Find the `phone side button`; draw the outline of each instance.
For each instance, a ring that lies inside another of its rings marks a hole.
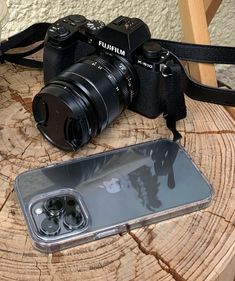
[[[103,238],[109,236],[114,235],[118,233],[118,229],[117,228],[113,228],[115,229],[108,230],[101,232],[97,233],[96,236],[97,239]]]

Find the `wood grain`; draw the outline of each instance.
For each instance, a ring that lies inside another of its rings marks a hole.
[[[211,21],[215,15],[222,1],[223,0],[199,0],[195,1],[189,0],[178,0],[180,16],[181,16],[181,20],[183,36],[182,41],[184,42],[200,44],[205,44],[210,45],[210,38],[209,34],[208,27]],[[213,64],[197,63],[191,62],[186,64],[189,74],[195,79],[199,81],[204,84],[212,86],[217,87],[217,78],[215,68]],[[226,109],[235,120],[235,110],[233,107],[225,106]]]
[[[40,167],[53,163],[137,143],[162,137],[171,137],[162,117],[152,120],[146,118],[127,110],[97,138],[77,152],[67,153],[60,151],[45,141],[35,127],[31,112],[31,103],[33,95],[37,93],[42,85],[42,76],[40,71],[27,69],[9,64],[0,65],[0,135],[1,139],[0,146],[0,280],[71,280],[140,280],[162,280],[166,281],[175,280],[179,281],[190,280],[217,280],[234,281],[235,271],[235,178],[234,174],[235,164],[235,122],[221,106],[205,104],[187,99],[188,116],[182,121],[178,122],[178,127],[183,136],[182,143],[195,162],[213,185],[215,190],[215,197],[210,207],[205,210],[139,229],[123,235],[117,235],[50,255],[40,253],[33,249],[13,188],[13,182],[17,174],[31,168]]]
[[[205,8],[203,0],[192,1],[190,0],[178,0],[180,14],[181,18],[183,37],[183,41],[190,43],[205,44],[210,44],[210,40],[209,35]],[[197,80],[205,84],[212,86],[217,86],[216,75],[214,65],[210,64],[200,63],[189,63],[188,67],[190,75]]]
[[[222,2],[222,0],[203,0],[206,14],[207,23],[208,27],[210,23],[214,17],[218,9]]]

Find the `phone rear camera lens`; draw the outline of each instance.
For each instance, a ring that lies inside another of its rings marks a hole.
[[[57,234],[60,230],[59,222],[57,218],[49,217],[50,218],[46,218],[42,221],[41,225],[41,229],[42,233],[43,233],[49,236],[53,236]]]
[[[68,199],[67,201],[67,205],[71,207],[74,207],[76,205],[76,201],[73,199]]]
[[[52,216],[57,216],[64,212],[65,205],[64,200],[64,199],[60,197],[55,197],[47,200],[44,205],[45,210]]]
[[[77,229],[81,228],[84,224],[84,217],[82,213],[78,211],[75,210],[70,212],[64,216],[64,225],[71,230]]]

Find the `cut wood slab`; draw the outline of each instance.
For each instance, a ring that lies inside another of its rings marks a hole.
[[[189,153],[194,161],[214,186],[215,196],[211,206],[204,210],[139,229],[123,235],[118,235],[53,254],[43,254],[33,249],[31,242],[27,233],[26,226],[13,189],[13,181],[18,174],[28,169],[44,166],[49,164],[109,150],[127,145],[160,138],[167,138],[171,137],[162,117],[152,120],[146,118],[127,110],[98,137],[78,151],[71,153],[61,151],[46,142],[36,128],[31,111],[31,105],[32,97],[42,88],[42,72],[3,63],[0,67],[0,221],[0,280],[61,280],[109,280],[141,280],[175,280],[179,281],[190,280],[201,280],[234,281],[235,267],[235,122],[222,106],[213,105],[197,102],[187,99],[188,117],[178,123],[178,127],[183,136],[181,143]]]

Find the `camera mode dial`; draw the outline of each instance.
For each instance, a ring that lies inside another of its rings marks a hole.
[[[94,21],[90,21],[86,24],[86,28],[85,30],[88,35],[95,35],[99,33],[105,26],[104,22],[97,20],[92,20]]]

